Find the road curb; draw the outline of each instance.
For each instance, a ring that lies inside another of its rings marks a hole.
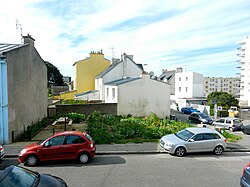
[[[116,155],[120,154],[118,155],[134,154],[169,154],[165,151],[140,151],[142,152],[134,151],[99,151],[101,152],[96,152],[96,155]],[[227,149],[223,152],[250,152],[250,149]],[[5,155],[4,158],[18,158],[18,155],[14,155],[13,153],[13,155],[9,154],[10,155]]]

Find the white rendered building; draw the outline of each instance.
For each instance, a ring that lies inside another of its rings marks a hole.
[[[249,107],[250,105],[250,34],[247,38],[237,42],[237,44],[241,45],[238,49],[237,47],[238,52],[237,55],[239,58],[238,62],[239,62],[241,66],[240,73],[241,84],[240,89],[240,101],[239,103],[240,107]]]

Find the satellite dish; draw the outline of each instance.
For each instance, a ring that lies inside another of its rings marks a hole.
[[[151,78],[152,77],[154,76],[154,72],[152,71],[151,70],[149,74]]]

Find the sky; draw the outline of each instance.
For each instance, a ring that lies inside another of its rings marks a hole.
[[[87,58],[91,51],[103,51],[105,58],[110,60],[114,57],[119,59],[123,53],[133,56],[135,63],[142,64],[147,72],[153,71],[157,77],[162,73],[162,69],[173,70],[180,66],[185,71],[190,71],[200,73],[207,77],[236,77],[239,72],[237,61],[237,48],[240,46],[236,43],[250,35],[250,0],[148,0],[21,0],[10,0],[1,2],[0,19],[1,24],[0,35],[0,43],[16,44],[21,43],[21,35],[30,34],[35,40],[35,46],[43,60],[48,61],[58,68],[63,76],[73,76],[73,64],[77,61]]]

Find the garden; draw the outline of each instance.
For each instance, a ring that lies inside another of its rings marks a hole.
[[[87,127],[86,131],[91,135],[97,144],[122,143],[131,143],[154,142],[158,142],[161,137],[167,134],[175,133],[185,128],[189,127],[193,127],[193,125],[185,122],[168,119],[160,119],[156,114],[152,113],[148,116],[142,117],[134,117],[130,115],[124,116],[117,116],[106,114],[102,114],[96,111],[90,115],[86,116],[79,114],[69,114],[74,124],[74,115],[78,122],[79,118],[87,123]],[[224,130],[222,130],[222,134],[226,137],[228,142],[234,142],[240,139],[242,137],[231,134]]]

